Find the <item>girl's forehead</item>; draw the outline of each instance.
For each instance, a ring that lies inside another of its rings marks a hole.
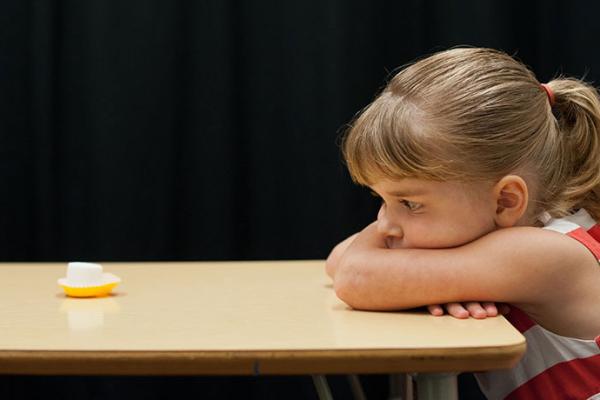
[[[473,182],[443,181],[431,180],[420,178],[410,178],[397,179],[391,178],[382,178],[373,183],[370,187],[380,194],[402,197],[405,196],[419,196],[433,194],[440,194],[452,192],[462,192],[465,194],[477,192],[481,190],[487,189],[487,185],[482,182],[477,183]]]
[[[404,178],[400,179],[386,178],[381,178],[371,185],[371,188],[383,194],[398,196],[419,195],[432,190],[435,186],[434,181],[429,181],[417,178]]]

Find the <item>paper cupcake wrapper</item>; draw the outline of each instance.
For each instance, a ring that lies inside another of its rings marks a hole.
[[[110,273],[103,273],[100,281],[86,284],[77,283],[69,282],[66,278],[62,278],[58,279],[58,284],[63,287],[80,288],[91,288],[103,286],[111,284],[116,284],[120,282],[120,278]]]

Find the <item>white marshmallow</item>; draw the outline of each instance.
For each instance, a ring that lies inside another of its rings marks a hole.
[[[69,283],[78,286],[95,286],[101,284],[103,269],[100,264],[83,262],[69,262],[68,265],[66,278]]]

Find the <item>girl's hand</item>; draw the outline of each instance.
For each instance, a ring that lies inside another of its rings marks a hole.
[[[498,303],[498,304],[491,302],[467,302],[463,303],[448,303],[443,306],[441,305],[430,305],[427,307],[430,314],[437,316],[444,315],[444,307],[450,316],[451,315],[456,318],[463,319],[467,318],[470,316],[477,319],[484,319],[488,317],[494,317],[500,314],[503,315],[507,314],[510,310],[508,304]]]

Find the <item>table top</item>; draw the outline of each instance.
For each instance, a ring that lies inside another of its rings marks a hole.
[[[128,375],[362,373],[473,371],[506,368],[514,365],[525,351],[525,339],[503,317],[461,320],[447,316],[434,318],[423,311],[386,312],[367,312],[352,310],[336,297],[330,280],[324,272],[324,261],[313,261],[102,263],[104,270],[120,277],[123,281],[110,296],[98,298],[66,298],[56,279],[66,276],[66,263],[0,263],[0,280],[4,289],[0,292],[0,374],[91,374]]]

